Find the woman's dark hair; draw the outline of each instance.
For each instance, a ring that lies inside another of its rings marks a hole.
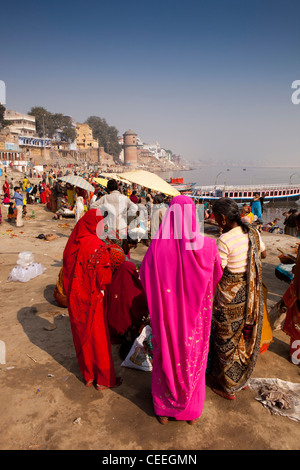
[[[300,212],[296,217],[296,224],[298,228],[300,225]]]
[[[229,198],[221,198],[214,202],[212,207],[212,211],[214,215],[220,215],[218,216],[224,215],[228,219],[230,223],[236,222],[242,229],[244,233],[248,233],[249,229],[248,224],[244,223],[241,219],[239,207],[233,199]]]
[[[160,204],[164,202],[164,196],[161,194],[157,194],[159,195],[155,195],[153,199],[153,202],[156,204]]]

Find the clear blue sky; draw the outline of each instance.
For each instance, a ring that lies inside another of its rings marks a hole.
[[[164,147],[189,159],[212,159],[218,161],[261,161],[273,163],[300,164],[300,105],[293,105],[291,83],[300,79],[300,0],[294,0],[111,0],[84,1],[70,0],[45,2],[29,0],[25,2],[18,0],[1,5],[1,22],[0,79],[5,81],[7,89],[6,108],[28,112],[32,106],[43,106],[50,111],[71,115],[77,122],[84,122],[89,115],[104,117],[110,125],[116,126],[120,134],[129,129],[135,130],[143,141],[150,143],[157,141]]]

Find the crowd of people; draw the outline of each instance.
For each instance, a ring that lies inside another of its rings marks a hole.
[[[217,240],[201,235],[194,202],[188,196],[176,196],[166,204],[162,194],[157,195],[157,229],[143,259],[139,272],[130,260],[130,249],[137,245],[137,240],[131,239],[125,214],[129,212],[132,205],[139,204],[139,193],[133,193],[137,200],[122,194],[116,181],[111,180],[107,186],[107,193],[92,203],[90,208],[77,223],[64,251],[63,266],[55,293],[64,296],[64,305],[68,307],[76,352],[81,373],[87,386],[94,384],[99,389],[119,386],[121,382],[115,375],[111,351],[111,343],[120,342],[124,346],[130,337],[131,343],[145,324],[151,324],[152,378],[152,395],[155,414],[161,424],[167,424],[170,419],[184,420],[192,424],[196,423],[202,412],[205,396],[205,381],[210,376],[213,392],[228,400],[234,400],[239,392],[246,388],[260,354],[266,351],[273,337],[267,309],[267,286],[263,283],[261,259],[267,256],[266,249],[258,229],[242,218],[243,212],[231,198],[218,199],[212,206],[212,213],[221,233]],[[284,331],[291,336],[291,346],[299,337],[300,260],[298,256],[294,280],[284,298],[289,308]],[[116,207],[117,227],[107,215],[108,206]],[[143,194],[151,206],[155,204],[150,191]],[[117,229],[110,232],[110,223]],[[296,225],[300,228],[300,216]]]
[[[263,222],[264,202],[264,197],[261,197],[258,192],[253,196],[253,200],[248,203],[240,204],[240,213],[242,221],[255,226],[258,231],[264,231],[272,233],[282,233],[300,238],[300,231],[297,229],[296,220],[299,210],[295,208],[292,208],[282,214],[284,218],[283,223],[284,228],[279,227],[281,219],[277,217],[272,221],[265,223]],[[215,218],[212,212],[211,203],[206,201],[204,204],[204,220],[211,223],[215,223]]]
[[[151,351],[152,368],[152,395],[155,414],[161,424],[167,424],[170,419],[183,420],[195,425],[201,415],[205,398],[205,385],[209,376],[215,394],[227,400],[234,400],[239,392],[246,388],[260,354],[266,351],[273,338],[266,305],[267,287],[263,281],[261,260],[267,256],[266,249],[253,216],[261,223],[261,202],[254,200],[251,208],[245,206],[241,208],[231,198],[220,198],[208,209],[219,229],[218,239],[206,237],[201,233],[194,202],[190,197],[181,195],[171,199],[144,188],[131,188],[114,180],[109,180],[105,189],[95,185],[95,193],[89,196],[70,186],[62,187],[60,182],[54,178],[51,184],[43,179],[36,193],[40,200],[51,206],[51,197],[55,197],[56,212],[66,199],[75,210],[76,223],[63,253],[63,262],[54,293],[57,303],[68,309],[74,344],[80,371],[86,386],[94,385],[99,390],[121,386],[121,377],[116,377],[111,348],[112,343],[120,343],[124,356],[143,327],[150,324],[152,333],[148,346]],[[291,338],[291,358],[295,352],[295,341],[300,340],[300,256],[298,252],[293,280],[282,300],[287,312],[284,330]],[[130,253],[144,237],[148,247],[139,270],[130,259]],[[21,205],[20,187],[15,186],[13,198]],[[295,221],[296,231],[300,231],[300,215],[296,214]],[[24,181],[22,187],[26,191],[30,182]]]
[[[18,186],[15,187],[13,177],[9,183],[7,178],[6,178],[1,190],[2,194],[2,202],[3,208],[7,208],[7,221],[14,222],[17,227],[21,227],[24,225],[23,220],[27,213],[26,206],[28,198],[28,193],[27,198],[23,194],[23,188],[20,181]],[[0,223],[2,223],[2,211],[0,205]]]
[[[260,230],[263,223],[263,217],[264,197],[261,197],[259,193],[255,193],[252,201],[248,205],[247,203],[243,204],[240,210],[240,214],[243,221],[251,224],[255,224],[257,229]],[[204,216],[205,220],[213,220],[215,219],[210,202],[204,202]]]
[[[32,183],[32,178],[37,176],[31,171],[30,176],[25,174],[23,180],[17,180],[13,178],[6,178],[0,190],[0,195],[2,199],[2,207],[7,209],[7,219],[19,227],[24,225],[24,218],[27,212],[26,205],[42,204],[46,205],[48,209],[55,213],[55,218],[60,218],[63,216],[70,216],[75,217],[77,222],[80,212],[81,203],[84,204],[85,211],[89,205],[88,192],[67,184],[63,184],[58,178],[64,173],[51,171],[42,173],[42,175],[38,174],[39,180],[37,184]],[[95,195],[100,191],[99,186],[95,185]],[[3,215],[0,207],[0,224]]]

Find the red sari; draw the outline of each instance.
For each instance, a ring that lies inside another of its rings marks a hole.
[[[96,209],[91,209],[77,223],[71,235],[64,251],[63,261],[64,287],[66,293],[71,326],[74,344],[81,373],[87,385],[91,385],[95,380],[98,389],[114,387],[118,384],[114,370],[106,313],[103,303],[104,291],[111,280],[110,257],[106,246],[96,235],[97,224],[102,224],[102,216],[96,214]]]
[[[128,330],[136,337],[142,324],[142,320],[148,316],[148,309],[147,298],[141,283],[136,266],[133,262],[126,260],[126,256],[124,251],[121,247],[121,241],[118,234],[111,232],[110,234],[113,238],[107,237],[105,240],[110,256],[112,276],[111,282],[107,287],[104,301],[107,309],[108,326],[112,343],[120,343]]]
[[[41,183],[40,192],[40,200],[42,204],[45,204],[46,202],[46,196],[45,191],[46,187],[45,183]]]
[[[4,195],[7,194],[9,198],[10,196],[10,187],[8,182],[6,180],[5,183],[3,185],[3,191]]]
[[[111,284],[107,287],[106,300],[108,307],[108,324],[112,343],[118,343],[122,341],[122,338],[129,329],[136,337],[144,319],[148,316],[148,309],[147,298],[141,283],[138,272],[134,263],[130,261],[124,261],[113,275]]]
[[[43,204],[48,204],[50,199],[51,191],[50,185],[48,184],[40,194],[41,202]]]

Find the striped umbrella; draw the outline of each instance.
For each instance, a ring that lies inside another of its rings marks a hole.
[[[74,175],[67,175],[59,178],[58,179],[60,180],[70,184],[74,186],[79,187],[83,189],[94,193],[95,189],[90,183],[80,176]]]

